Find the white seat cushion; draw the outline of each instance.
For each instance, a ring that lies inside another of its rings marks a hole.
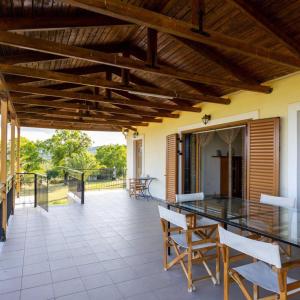
[[[197,227],[204,226],[216,225],[220,224],[219,222],[205,217],[199,217],[201,218],[197,219]]]
[[[177,245],[178,245],[186,249],[188,248],[188,246],[186,240],[186,233],[183,233],[179,234],[172,234],[171,237]],[[193,246],[193,250],[210,247],[212,247],[216,246],[216,243],[212,243],[208,242],[209,243],[205,243]],[[193,233],[192,234],[192,241],[194,242],[203,240],[199,237],[199,236]]]
[[[279,292],[278,280],[278,276],[276,272],[274,272],[270,266],[263,262],[259,261],[257,262],[248,264],[234,268],[233,269],[243,277],[254,284],[259,286],[266,290],[273,292],[278,294]],[[287,277],[287,284],[291,283],[296,281],[296,280],[289,277]]]

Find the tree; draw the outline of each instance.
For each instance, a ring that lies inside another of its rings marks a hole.
[[[110,144],[112,145],[104,145],[97,148],[96,154],[96,158],[99,163],[107,168],[112,168],[116,167],[118,171],[126,168],[126,146],[124,145],[114,145]]]
[[[99,168],[99,165],[95,157],[95,156],[88,152],[84,152],[80,153],[75,153],[70,156],[72,157],[68,157],[65,162],[65,166],[69,168],[78,170],[91,169],[95,169]]]
[[[55,166],[65,166],[68,159],[72,157],[72,155],[81,153],[86,152],[88,148],[93,144],[89,136],[85,133],[80,131],[64,130],[56,130],[53,136],[49,139],[44,142],[44,148],[51,156],[52,164]]]
[[[26,172],[34,172],[39,171],[42,167],[44,160],[41,154],[41,151],[40,142],[35,142],[31,141],[24,137],[21,137],[20,144],[20,164],[22,169]]]

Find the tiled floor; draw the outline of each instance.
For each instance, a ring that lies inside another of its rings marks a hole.
[[[76,203],[68,206],[51,207],[49,213],[33,208],[21,208],[17,209],[9,227],[8,239],[0,251],[0,300],[24,299],[28,300],[59,299],[83,300],[87,299],[108,300],[120,299],[143,300],[169,300],[202,299],[207,300],[222,299],[222,285],[216,287],[209,281],[203,281],[196,284],[197,290],[191,294],[187,293],[186,281],[180,269],[176,268],[167,272],[163,271],[161,262],[162,250],[161,230],[157,212],[157,205],[156,201],[135,200],[129,199],[125,191],[118,190],[114,191],[86,193],[86,204],[82,206]],[[234,286],[231,291],[231,298],[236,300],[243,299],[238,289]],[[197,266],[195,272],[202,272],[202,268]]]

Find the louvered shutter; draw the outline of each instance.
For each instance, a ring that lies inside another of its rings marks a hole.
[[[247,185],[247,199],[259,201],[261,193],[272,195],[278,195],[279,191],[279,140],[280,118],[271,118],[269,119],[263,119],[250,121],[248,125],[248,152]]]
[[[167,136],[166,143],[166,200],[170,202],[175,202],[175,195],[177,194],[178,184],[178,161],[177,157],[178,149],[178,134],[172,134]]]

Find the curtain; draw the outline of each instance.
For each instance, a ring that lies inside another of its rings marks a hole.
[[[199,190],[196,192],[203,191],[203,186],[201,168],[201,148],[203,148],[207,146],[213,139],[213,138],[215,135],[215,131],[211,131],[207,132],[199,133],[195,136],[197,136],[198,146],[198,168],[197,173],[198,171],[198,176]]]
[[[217,132],[219,136],[228,146],[228,178],[229,176],[228,185],[229,183],[228,190],[228,197],[231,198],[232,196],[232,143],[234,142],[238,135],[240,131],[240,128],[231,128],[233,129],[219,130]]]
[[[213,131],[209,132],[199,133],[197,134],[198,140],[198,142],[200,147],[204,147],[209,144],[212,140],[215,134],[215,132]]]

